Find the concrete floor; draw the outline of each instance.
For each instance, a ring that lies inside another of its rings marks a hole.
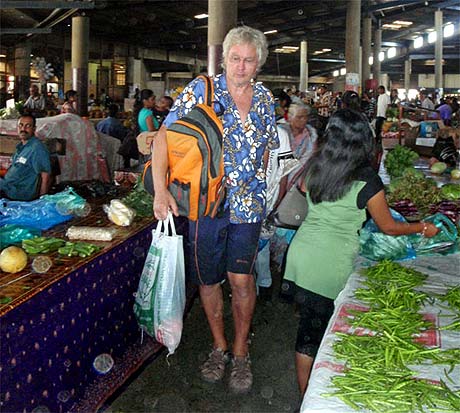
[[[254,386],[248,395],[234,395],[228,391],[229,368],[222,383],[210,384],[201,380],[199,376],[199,365],[205,360],[210,349],[211,338],[205,317],[198,298],[196,299],[185,321],[182,341],[175,354],[166,359],[165,351],[155,360],[144,367],[106,406],[105,413],[172,412],[176,413],[189,412],[295,412],[301,403],[296,381],[294,361],[294,346],[298,320],[294,315],[293,305],[282,302],[278,298],[280,274],[273,274],[274,284],[267,297],[258,297],[252,330],[250,352],[254,377]],[[232,337],[232,323],[228,283],[225,283],[225,315],[228,339]]]

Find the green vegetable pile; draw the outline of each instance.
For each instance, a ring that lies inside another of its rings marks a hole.
[[[413,202],[420,213],[428,213],[430,204],[435,204],[441,201],[442,199],[441,193],[434,180],[425,177],[413,169],[407,169],[402,173],[401,177],[393,179],[388,187],[388,191],[387,198],[390,205],[401,200],[409,200]]]
[[[73,242],[67,241],[64,246],[60,247],[58,250],[59,254],[64,255],[69,257],[76,256],[84,258],[92,255],[101,249],[101,247],[89,243],[83,242]]]
[[[140,178],[139,177],[132,191],[125,197],[121,200],[125,205],[130,207],[136,211],[136,215],[140,217],[147,217],[153,215],[153,199],[152,195],[145,190]]]
[[[331,381],[336,390],[323,396],[337,396],[353,409],[377,412],[395,412],[460,411],[460,391],[453,391],[441,379],[438,384],[418,377],[408,366],[412,364],[443,364],[450,365],[449,370],[445,372],[448,379],[455,366],[459,363],[460,349],[444,350],[437,348],[427,348],[416,340],[427,328],[435,328],[432,323],[424,319],[420,312],[422,304],[428,300],[428,295],[414,290],[423,284],[426,275],[390,261],[383,261],[378,264],[365,270],[366,279],[363,288],[356,290],[356,297],[369,304],[369,311],[349,311],[350,317],[347,322],[357,331],[368,331],[369,335],[360,335],[337,333],[339,339],[333,346],[336,358],[346,360],[344,375],[334,376]]]
[[[22,248],[29,254],[37,254],[48,253],[56,251],[65,244],[65,240],[57,238],[47,237],[34,237],[36,238],[26,239],[22,241]]]
[[[396,145],[391,151],[387,153],[384,162],[384,166],[391,179],[401,176],[406,168],[413,166],[413,162],[420,156],[415,152],[408,148],[400,145]]]
[[[441,187],[441,195],[443,199],[448,200],[459,200],[460,198],[460,184],[456,184],[450,183],[451,184],[446,184]]]
[[[438,296],[438,299],[447,303],[448,304],[448,308],[452,310],[456,313],[454,321],[450,324],[440,328],[440,329],[445,330],[451,330],[460,331],[460,285],[455,287],[451,288],[443,295]]]

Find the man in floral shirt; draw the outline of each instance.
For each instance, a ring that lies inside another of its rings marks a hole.
[[[226,364],[231,361],[232,365],[229,388],[236,393],[247,393],[253,385],[248,346],[248,339],[256,298],[255,286],[253,274],[262,220],[265,216],[266,189],[265,172],[269,149],[277,148],[279,144],[275,123],[274,100],[269,90],[253,80],[265,62],[268,52],[266,40],[262,32],[245,26],[231,29],[223,42],[223,63],[224,73],[214,78],[216,111],[223,107],[223,151],[227,196],[223,212],[216,218],[205,217],[189,222],[189,240],[191,247],[191,277],[199,285],[200,297],[213,337],[213,347],[208,359],[200,368],[202,379],[211,382],[223,380]],[[204,83],[200,78],[189,83],[178,97],[156,138],[152,166],[155,193],[154,212],[156,219],[165,219],[170,208],[177,217],[178,211],[176,201],[166,187],[167,159],[166,127],[186,115],[195,105],[204,102]],[[233,358],[229,352],[229,346],[224,332],[222,283],[228,277],[232,290],[232,308],[234,323]]]

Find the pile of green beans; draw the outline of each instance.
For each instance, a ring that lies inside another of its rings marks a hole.
[[[22,248],[29,254],[41,254],[50,253],[55,251],[59,248],[65,244],[65,240],[57,238],[49,237],[34,237],[36,238],[26,239],[22,241]]]
[[[460,285],[452,288],[448,289],[447,293],[443,295],[438,295],[438,299],[448,304],[448,308],[454,311],[456,314],[453,322],[439,329],[444,330],[449,330],[460,331]]]
[[[337,339],[333,345],[334,354],[337,359],[345,361],[344,375],[334,376],[331,380],[335,390],[322,395],[327,397],[336,396],[353,409],[377,412],[424,412],[439,411],[460,412],[460,392],[451,390],[442,380],[438,383],[416,378],[416,374],[407,366],[425,364],[445,364],[451,366],[445,372],[447,379],[451,380],[449,375],[459,362],[460,349],[443,350],[439,348],[428,348],[415,340],[426,330],[435,327],[432,322],[422,319],[421,306],[429,297],[424,293],[413,289],[423,284],[427,276],[417,271],[389,261],[384,261],[363,271],[366,278],[363,284],[366,288],[356,289],[356,297],[369,305],[369,311],[348,310],[349,316],[347,322],[357,334],[336,333]],[[456,306],[458,295],[457,291],[446,294],[445,301]]]
[[[69,242],[65,242],[65,245],[58,249],[59,254],[64,255],[69,257],[74,256],[83,257],[81,258],[87,257],[92,255],[96,252],[100,250],[100,247],[89,243],[83,242],[71,242],[67,241]]]

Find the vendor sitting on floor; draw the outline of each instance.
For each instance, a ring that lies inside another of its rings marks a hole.
[[[16,147],[16,151],[13,155],[12,160],[12,165],[8,170],[4,178],[0,179],[0,192],[1,196],[14,200],[29,201],[47,193],[49,188],[51,167],[50,164],[50,155],[48,150],[42,142],[35,136],[36,120],[32,115],[27,114],[21,116],[18,120],[17,129],[21,142]]]

